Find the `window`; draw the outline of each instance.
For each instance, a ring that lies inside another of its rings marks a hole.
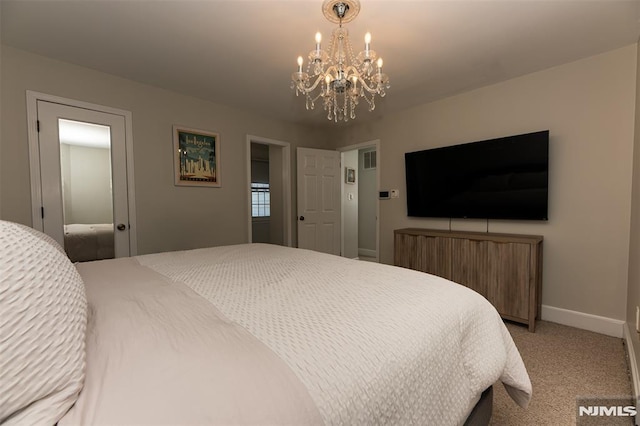
[[[252,217],[270,217],[270,198],[269,183],[251,183],[252,205]]]
[[[376,167],[376,151],[369,151],[364,153],[364,163],[363,168],[366,170],[371,169],[375,169]]]

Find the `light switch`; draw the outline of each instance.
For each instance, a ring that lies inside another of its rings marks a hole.
[[[399,198],[399,190],[397,189],[392,189],[391,192],[391,198]]]

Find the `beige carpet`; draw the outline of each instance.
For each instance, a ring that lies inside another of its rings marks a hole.
[[[494,386],[494,405],[491,425],[576,425],[576,398],[586,396],[631,398],[632,393],[626,358],[626,350],[621,339],[543,321],[537,322],[536,333],[529,333],[525,326],[511,324],[507,326],[521,354],[533,385],[533,397],[528,409],[523,409],[516,405],[508,396],[502,385]],[[612,418],[605,423],[589,423],[593,424],[617,424],[630,425],[634,423],[628,418]]]

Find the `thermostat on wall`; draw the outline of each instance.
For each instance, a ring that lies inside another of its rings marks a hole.
[[[390,199],[390,192],[388,191],[380,191],[379,194],[379,199],[382,200]]]

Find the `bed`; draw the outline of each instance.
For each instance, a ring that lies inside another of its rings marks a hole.
[[[1,336],[12,336],[0,342],[4,356],[0,368],[0,423],[15,424],[210,424],[265,425],[376,424],[457,425],[472,421],[477,410],[486,425],[486,399],[495,383],[502,382],[516,404],[526,407],[531,397],[531,384],[520,355],[495,309],[477,293],[447,280],[419,272],[308,251],[265,244],[245,244],[72,264],[48,237],[20,225],[0,221],[0,288]],[[55,380],[47,376],[53,369],[56,373]]]
[[[114,258],[114,228],[113,224],[68,224],[64,226],[64,247],[67,254],[72,262],[81,262]]]

